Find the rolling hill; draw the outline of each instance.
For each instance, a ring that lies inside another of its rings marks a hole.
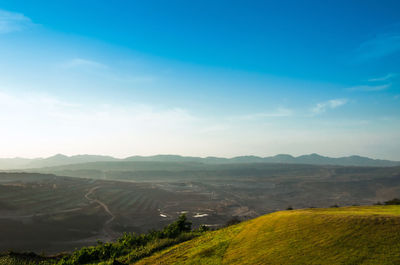
[[[62,154],[58,154],[53,156],[45,158],[36,158],[32,159],[22,158],[0,158],[0,169],[4,170],[17,169],[37,168],[46,167],[57,166],[82,163],[97,162],[114,161],[118,161],[118,159],[109,156],[91,155],[83,155],[67,156]]]
[[[0,255],[0,264],[141,264],[243,264],[351,264],[400,264],[400,205],[387,205],[385,206],[366,206],[334,208],[320,208],[282,211],[269,214],[215,231],[203,232],[191,232],[190,236],[184,233],[177,237],[151,240],[145,245],[139,247],[128,243],[131,237],[125,237],[112,244],[88,248],[84,248],[62,258],[41,256],[31,253],[20,254],[14,253]],[[112,249],[115,254],[102,255],[103,251]],[[141,240],[145,240],[146,235],[136,237]],[[106,259],[98,258],[103,255]]]
[[[321,209],[310,209],[278,212],[270,214],[233,226],[206,234],[186,242],[177,245],[146,258],[137,263],[142,265],[147,264],[382,264],[400,264],[400,206],[365,206],[363,207],[352,207]]]
[[[211,157],[197,157],[173,155],[138,156],[133,156],[122,159],[115,158],[110,156],[92,155],[79,155],[69,156],[58,154],[50,157],[30,159],[24,158],[0,158],[0,170],[21,169],[28,169],[68,165],[95,162],[157,162],[180,163],[201,163],[209,165],[214,164],[254,163],[273,163],[296,164],[330,165],[349,166],[372,166],[381,167],[400,166],[400,162],[380,159],[373,159],[356,155],[344,157],[334,158],[313,154],[303,155],[295,157],[287,154],[280,154],[268,157],[248,156],[240,156],[231,158]]]
[[[199,157],[189,157],[174,155],[160,155],[144,157],[142,156],[135,156],[124,159],[126,161],[133,161],[169,162],[196,162],[208,164],[220,164],[243,163],[274,163],[297,164],[329,165],[354,166],[396,166],[400,165],[400,162],[387,160],[375,159],[354,155],[345,157],[333,158],[313,153],[314,154],[303,155],[295,157],[287,154],[280,154],[268,157],[248,156],[240,156],[231,158],[211,157],[207,157],[203,158]]]

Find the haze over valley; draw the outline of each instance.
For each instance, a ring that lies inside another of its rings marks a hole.
[[[214,157],[191,157],[175,155],[136,156],[131,156],[126,158],[120,159],[109,156],[91,155],[81,155],[69,156],[59,154],[45,158],[36,158],[32,159],[24,158],[0,158],[0,170],[15,169],[29,169],[60,166],[65,165],[86,163],[99,162],[124,162],[185,162],[194,162],[208,164],[252,163],[278,163],[301,164],[339,165],[356,166],[395,166],[400,165],[400,161],[394,161],[378,159],[374,159],[353,155],[353,156],[334,158],[326,157],[316,154],[304,155],[296,157],[285,154],[281,154],[269,157],[246,156],[242,156],[230,158]]]
[[[184,157],[176,156],[132,157],[122,160],[109,157],[95,156],[82,156],[70,157],[59,155],[46,159],[29,160],[29,163],[40,162],[44,167],[3,171],[0,175],[0,203],[1,223],[0,230],[4,240],[0,244],[0,250],[5,251],[11,248],[20,251],[32,250],[38,252],[54,253],[71,250],[87,245],[94,244],[99,240],[106,242],[115,240],[125,232],[144,233],[151,229],[159,229],[176,219],[182,212],[191,218],[195,227],[203,224],[215,229],[223,226],[231,219],[245,220],[290,207],[297,208],[361,205],[368,205],[389,200],[400,196],[400,166],[394,166],[397,162],[355,157],[337,159],[325,158],[315,155],[299,157],[308,164],[265,162],[263,158],[247,157],[228,159]],[[321,161],[336,161],[348,163],[372,163],[367,166],[360,166],[321,165],[317,165]],[[374,162],[384,166],[372,166]],[[310,164],[313,157],[316,164]],[[73,161],[79,163],[69,164]]]

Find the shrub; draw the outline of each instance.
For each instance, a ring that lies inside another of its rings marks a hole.
[[[233,217],[229,220],[226,222],[225,227],[226,227],[240,223],[242,221],[237,217],[235,216]]]
[[[396,198],[393,199],[388,201],[385,201],[384,204],[386,205],[400,205],[400,199]]]
[[[84,247],[61,259],[58,264],[67,265],[94,263],[103,261],[112,262],[112,264],[125,264],[123,262],[131,263],[169,246],[188,240],[205,232],[207,227],[201,227],[195,231],[192,231],[192,223],[188,221],[185,214],[179,216],[176,221],[168,225],[163,230],[152,230],[145,234],[125,233],[115,243],[105,243],[98,241],[96,246],[88,247]]]
[[[199,232],[205,232],[210,230],[210,228],[208,226],[204,225],[200,225],[198,229]]]
[[[191,222],[187,220],[187,218],[185,214],[183,214],[178,217],[178,220],[164,228],[161,233],[161,237],[164,238],[172,238],[176,237],[182,233],[185,232],[190,232],[192,223]]]

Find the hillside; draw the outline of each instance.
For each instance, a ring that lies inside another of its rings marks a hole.
[[[191,230],[185,216],[181,216],[178,220],[161,230],[142,235],[126,234],[115,243],[105,244],[101,243],[95,246],[78,250],[69,255],[62,254],[58,256],[47,257],[30,253],[21,254],[13,253],[0,255],[0,264],[41,264],[45,265],[56,264],[152,264],[381,264],[400,264],[400,206],[366,206],[335,208],[327,208],[281,211],[266,215],[219,230],[207,232],[203,230]]]
[[[172,247],[145,259],[136,264],[400,264],[400,206],[370,206],[368,207],[354,207],[285,211],[269,214],[219,231],[211,232],[187,242]]]

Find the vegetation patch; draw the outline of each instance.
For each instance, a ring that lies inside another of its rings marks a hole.
[[[0,256],[0,264],[20,265],[25,264],[40,264],[44,265],[53,264],[65,265],[88,264],[131,264],[158,251],[177,244],[194,238],[199,236],[208,230],[204,225],[193,231],[190,224],[185,215],[181,215],[177,220],[161,230],[153,230],[146,234],[137,235],[133,233],[126,233],[114,243],[104,243],[99,241],[96,246],[84,247],[70,254],[61,254],[56,256],[48,257],[42,255],[38,255],[34,253],[18,253],[10,252]]]

